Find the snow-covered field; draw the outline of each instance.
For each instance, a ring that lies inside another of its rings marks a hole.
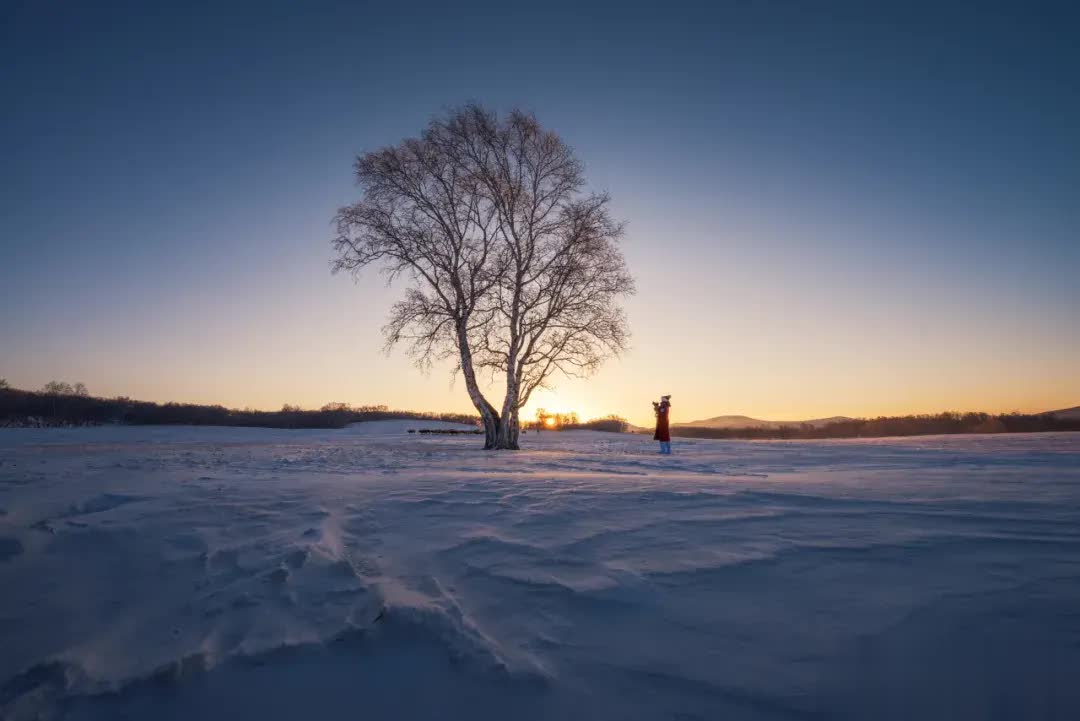
[[[199,428],[106,428],[0,431],[0,718],[7,719],[1078,719],[1080,711],[1080,434],[946,437],[860,441],[786,442],[678,441],[673,457],[659,457],[648,438],[587,432],[528,435],[521,453],[483,453],[476,437],[425,437],[403,433],[416,423],[385,422],[332,431]]]

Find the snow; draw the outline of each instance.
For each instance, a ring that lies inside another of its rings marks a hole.
[[[648,437],[582,431],[525,435],[520,453],[482,453],[475,436],[418,436],[405,430],[444,424],[393,421],[361,424],[340,431],[149,427],[0,431],[0,719],[584,718],[597,719],[1076,719],[1080,710],[1080,433],[798,442],[675,440],[675,456],[661,457]]]

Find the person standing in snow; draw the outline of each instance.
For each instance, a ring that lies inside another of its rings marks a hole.
[[[656,417],[656,425],[653,439],[659,441],[660,445],[660,453],[670,455],[671,453],[671,443],[669,419],[670,403],[671,395],[664,395],[659,402],[653,402],[654,410]]]

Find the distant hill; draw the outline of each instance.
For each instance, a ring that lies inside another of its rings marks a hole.
[[[1080,406],[1053,411],[1049,411],[1047,414],[1061,420],[1080,420]]]
[[[765,429],[796,428],[807,425],[817,428],[833,423],[854,420],[848,417],[840,416],[800,421],[774,421],[757,419],[740,415],[726,415],[684,423],[676,423],[673,427],[692,428],[713,428],[718,429],[741,428],[761,428]]]

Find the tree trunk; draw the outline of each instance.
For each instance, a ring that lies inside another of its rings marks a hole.
[[[519,449],[519,436],[520,432],[519,413],[519,409],[515,406],[512,411],[510,420],[511,434],[510,435],[512,446],[515,450]]]
[[[513,409],[507,414],[500,416],[499,421],[498,430],[495,448],[502,450],[519,450],[519,432],[518,413],[517,409]]]
[[[485,398],[477,382],[470,348],[468,344],[466,330],[462,327],[458,328],[458,344],[461,361],[461,368],[466,384],[467,391],[474,406],[480,414],[485,434],[485,450],[498,448],[500,417],[493,405]]]
[[[485,442],[484,449],[489,450],[497,448],[499,425],[499,419],[494,408],[489,406],[486,413],[481,409],[481,417],[483,422],[485,437]]]
[[[518,437],[518,411],[517,404],[518,388],[515,374],[507,372],[507,387],[502,412],[499,417],[499,425],[496,449],[519,450]]]

